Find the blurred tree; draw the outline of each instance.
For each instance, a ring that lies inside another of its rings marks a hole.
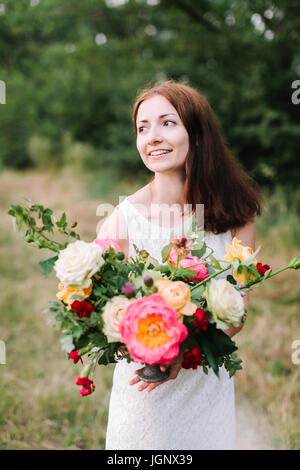
[[[138,89],[161,79],[170,78],[186,81],[204,94],[212,105],[229,145],[245,167],[261,184],[272,186],[276,183],[298,185],[297,152],[300,142],[300,107],[291,102],[292,82],[300,76],[300,5],[299,1],[267,0],[179,0],[172,2],[165,0],[96,0],[23,0],[19,2],[7,2],[0,5],[0,78],[7,84],[7,104],[0,106],[0,160],[2,164],[21,168],[34,163],[30,160],[29,143],[31,137],[44,137],[52,141],[52,152],[62,153],[65,132],[69,133],[74,141],[86,143],[97,149],[91,154],[99,156],[90,162],[95,168],[106,165],[130,172],[145,171],[137,153],[131,119],[131,105]]]

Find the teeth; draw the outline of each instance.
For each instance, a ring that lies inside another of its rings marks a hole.
[[[155,156],[168,153],[171,151],[169,150],[165,151],[154,151],[150,153],[150,155]]]

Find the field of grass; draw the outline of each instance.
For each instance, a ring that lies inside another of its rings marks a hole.
[[[0,175],[0,195],[1,207],[0,230],[1,315],[0,326],[0,339],[6,342],[6,365],[0,365],[0,449],[104,449],[109,397],[112,381],[113,366],[98,368],[95,375],[96,393],[82,399],[74,382],[74,377],[80,373],[80,366],[66,360],[66,355],[60,348],[59,335],[47,322],[41,312],[47,305],[48,300],[54,299],[57,291],[57,280],[53,273],[47,281],[41,276],[37,263],[48,255],[25,244],[18,234],[14,234],[12,220],[7,214],[10,204],[22,203],[22,196],[51,207],[59,214],[65,210],[69,220],[78,220],[78,230],[84,240],[93,240],[96,234],[95,229],[100,217],[95,216],[98,204],[103,201],[117,203],[116,194],[130,194],[138,188],[139,184],[128,182],[108,184],[107,175],[104,180],[88,177],[80,178],[77,173],[66,168],[59,174],[33,172],[23,173],[5,172]],[[300,338],[299,305],[299,271],[288,271],[251,293],[248,320],[242,332],[236,338],[245,367],[236,376],[236,392],[267,412],[270,423],[278,440],[275,446],[287,449],[300,449],[300,366],[291,363],[292,341]],[[271,265],[274,270],[286,263],[300,249],[296,245],[300,231],[300,226],[295,207],[285,207],[282,194],[277,193],[267,200],[265,215],[257,222],[257,245],[264,245],[260,255],[263,262]],[[276,199],[282,206],[275,217]]]

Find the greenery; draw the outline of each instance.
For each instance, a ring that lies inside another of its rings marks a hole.
[[[131,123],[131,107],[138,89],[161,79],[183,80],[199,89],[211,103],[229,146],[246,169],[259,183],[264,195],[263,215],[256,219],[256,246],[262,245],[262,258],[275,270],[289,263],[292,255],[300,249],[300,204],[299,175],[297,158],[300,140],[300,106],[292,103],[292,83],[300,77],[300,3],[296,0],[177,0],[173,2],[166,0],[41,0],[3,0],[0,7],[0,79],[6,83],[6,105],[0,104],[0,237],[1,315],[0,338],[6,342],[7,365],[0,365],[0,449],[104,449],[109,396],[112,383],[113,365],[99,368],[94,380],[98,391],[85,401],[74,389],[74,376],[79,375],[80,365],[70,364],[60,346],[58,332],[48,326],[46,316],[40,313],[57,291],[57,280],[51,274],[46,282],[36,266],[42,262],[40,250],[32,250],[16,237],[7,211],[12,201],[22,205],[24,196],[62,213],[67,208],[68,219],[80,221],[82,239],[94,240],[99,219],[96,209],[100,201],[116,204],[118,195],[131,194],[148,181],[149,175],[140,160]],[[242,331],[234,337],[245,367],[234,376],[238,409],[241,397],[258,406],[271,424],[273,448],[300,449],[300,383],[299,366],[291,362],[291,343],[300,338],[299,319],[299,272],[288,270],[251,293],[247,321]]]
[[[119,172],[147,174],[140,162],[134,143],[135,138],[131,120],[131,107],[137,90],[160,79],[170,78],[185,81],[196,87],[207,97],[213,108],[229,145],[246,169],[260,184],[272,188],[277,183],[298,186],[297,157],[300,141],[299,106],[292,103],[292,83],[299,77],[300,63],[300,3],[296,0],[240,0],[179,0],[175,2],[164,0],[88,0],[83,3],[79,0],[50,0],[36,1],[24,0],[16,2],[4,2],[0,18],[0,79],[6,83],[7,93],[6,105],[0,106],[0,160],[2,167],[22,168],[35,166],[40,168],[60,166],[69,163],[85,168],[103,169],[107,167]]]
[[[103,332],[104,324],[102,313],[107,301],[119,295],[124,293],[123,288],[127,282],[132,285],[134,298],[145,297],[158,291],[152,280],[161,278],[161,273],[168,274],[167,278],[174,281],[179,280],[192,285],[192,298],[195,304],[206,306],[206,300],[199,295],[201,286],[205,286],[210,279],[230,269],[231,264],[223,270],[211,252],[204,259],[209,258],[209,264],[212,274],[204,280],[198,283],[188,278],[196,276],[194,271],[180,267],[179,262],[183,255],[178,255],[176,267],[168,262],[166,266],[161,265],[148,254],[146,250],[139,250],[135,245],[136,255],[125,262],[124,252],[116,253],[114,249],[110,247],[103,255],[103,263],[93,276],[92,289],[88,297],[88,303],[92,310],[88,315],[78,316],[74,315],[75,307],[66,304],[71,300],[85,301],[81,290],[75,290],[67,301],[64,297],[63,302],[50,301],[48,308],[42,312],[49,314],[48,321],[54,323],[54,327],[61,332],[62,349],[69,353],[74,350],[82,356],[88,353],[90,365],[86,364],[86,377],[93,371],[97,363],[104,365],[116,362],[116,354],[122,342],[108,342]],[[67,230],[69,224],[65,211],[57,221],[52,209],[46,208],[40,204],[27,201],[27,206],[13,205],[7,213],[13,217],[19,233],[23,225],[27,227],[26,232],[21,233],[26,243],[32,244],[38,248],[54,251],[56,255],[39,262],[42,272],[46,277],[50,274],[61,250],[67,248],[70,236],[78,240],[81,238],[76,232]],[[222,331],[217,329],[212,314],[207,309],[206,313],[211,322],[206,331],[201,331],[195,335],[193,325],[195,316],[185,316],[183,320],[189,331],[189,336],[180,346],[183,351],[189,351],[195,347],[199,348],[203,354],[204,360],[202,366],[205,372],[210,367],[219,378],[219,367],[224,364],[231,378],[240,367],[241,360],[235,360],[230,356],[237,348],[234,342]],[[198,238],[193,244],[193,252],[199,249],[202,254],[206,251],[206,244],[204,240],[200,240],[200,235],[204,232],[194,232],[193,226],[196,230],[195,216],[193,216],[192,228],[183,239]],[[240,268],[245,269],[247,275],[246,261],[248,267],[258,251],[244,262],[235,257],[232,265],[238,273]],[[43,233],[48,232],[53,237],[55,227],[67,240],[61,244]],[[252,282],[248,283],[246,287],[263,281],[271,276],[270,272],[262,278],[259,273],[255,270]],[[171,249],[176,246],[176,241],[163,249],[163,262],[166,261]],[[149,287],[143,278],[147,272],[150,276],[151,282]],[[297,257],[288,266],[297,268],[299,263]],[[71,228],[77,226],[76,222],[71,224]],[[283,268],[274,274],[280,272],[288,268]],[[127,361],[131,362],[129,354]],[[39,226],[41,221],[43,225]]]

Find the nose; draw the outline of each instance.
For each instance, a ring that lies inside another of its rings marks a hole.
[[[158,126],[153,126],[149,131],[147,136],[148,138],[148,143],[151,144],[155,143],[160,142],[163,140],[161,136],[158,128],[156,127]]]

